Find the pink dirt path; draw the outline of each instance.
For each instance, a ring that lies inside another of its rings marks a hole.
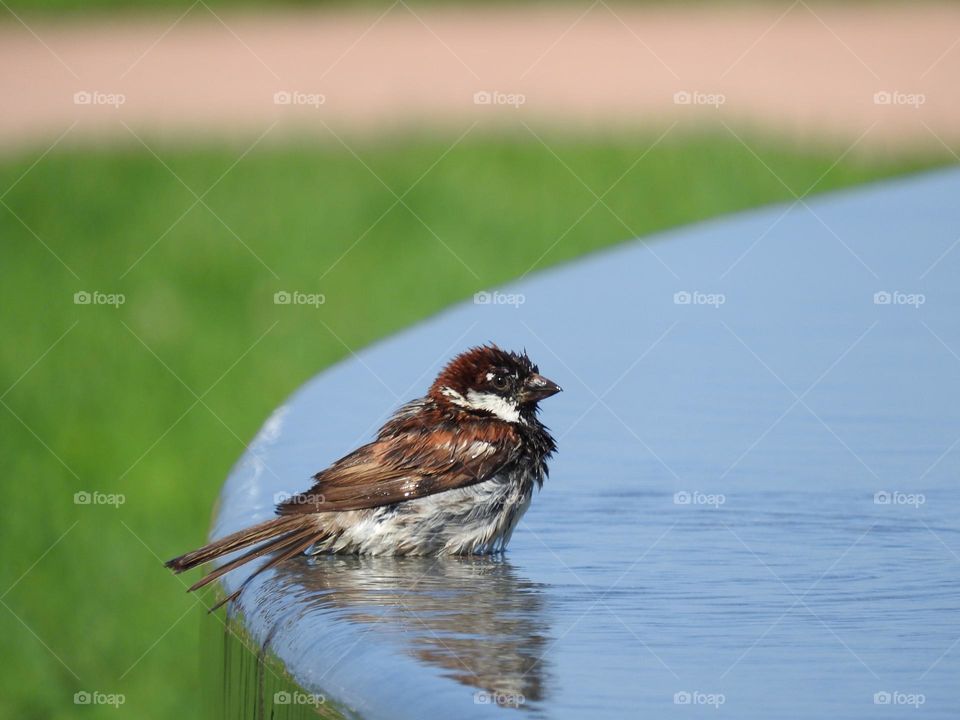
[[[597,127],[713,123],[731,130],[757,126],[791,136],[826,138],[847,147],[859,139],[863,146],[954,143],[960,140],[960,6],[918,3],[839,6],[787,2],[740,6],[608,6],[600,2],[542,7],[409,8],[399,3],[388,10],[280,11],[265,14],[213,12],[198,4],[183,16],[83,19],[72,23],[24,18],[27,27],[8,14],[0,26],[0,146],[48,145],[66,132],[71,141],[88,139],[134,141],[131,136],[179,138],[188,135],[247,138],[294,129],[322,134],[433,126],[463,131],[474,122],[539,127],[549,124]]]

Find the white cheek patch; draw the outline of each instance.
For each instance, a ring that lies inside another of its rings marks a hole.
[[[518,422],[520,419],[520,410],[515,404],[497,395],[489,393],[478,392],[471,390],[467,394],[466,401],[467,407],[478,410],[482,410],[490,412],[502,420],[509,422]]]
[[[490,412],[502,420],[509,422],[519,422],[521,419],[519,407],[497,395],[469,390],[466,397],[449,387],[444,387],[440,389],[442,394],[450,399],[452,403],[465,408]]]

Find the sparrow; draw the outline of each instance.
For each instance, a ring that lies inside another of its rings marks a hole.
[[[534,486],[542,487],[556,443],[537,415],[540,401],[562,391],[559,385],[541,375],[526,353],[517,354],[490,344],[471,348],[451,360],[434,381],[425,396],[402,405],[379,430],[375,438],[313,476],[313,486],[276,506],[277,517],[224,537],[165,563],[177,574],[243,549],[243,554],[216,568],[188,589],[194,591],[254,559],[271,553],[272,557],[244,581],[240,588],[211,609],[235,598],[256,575],[292,557],[306,553],[406,556],[491,554],[504,551],[517,524],[530,505]]]

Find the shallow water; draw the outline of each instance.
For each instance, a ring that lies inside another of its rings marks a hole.
[[[374,347],[315,378],[275,414],[225,485],[215,533],[270,516],[275,492],[303,490],[310,475],[364,440],[399,402],[421,394],[442,362],[467,345],[489,340],[526,350],[566,392],[543,403],[543,417],[560,441],[550,478],[523,519],[504,558],[430,559],[303,558],[257,580],[240,599],[251,634],[275,652],[301,685],[364,717],[487,716],[583,717],[684,716],[766,718],[956,717],[960,712],[960,285],[960,249],[953,250],[960,224],[960,174],[956,170],[822,198],[806,206],[778,207],[668,233],[649,245],[635,243],[526,280],[506,290],[523,295],[523,304],[465,304]],[[245,575],[236,571],[225,583],[233,588]]]

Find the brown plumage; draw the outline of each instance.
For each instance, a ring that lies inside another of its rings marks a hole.
[[[495,426],[484,420],[461,417],[453,428],[440,410],[431,410],[405,422],[394,421],[383,428],[377,440],[360,448],[314,476],[315,484],[309,491],[294,496],[277,507],[278,514],[285,515],[362,509],[402,502],[476,483],[490,477],[513,458],[519,448],[519,437],[512,428]],[[474,458],[469,453],[469,447],[481,442],[492,448]]]

